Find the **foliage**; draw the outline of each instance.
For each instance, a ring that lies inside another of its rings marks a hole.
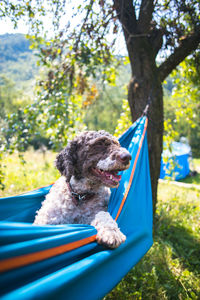
[[[29,91],[32,90],[31,85],[37,72],[35,65],[36,65],[33,54],[32,54],[29,49],[30,42],[21,34],[11,35],[8,34],[0,36],[0,54],[1,58],[0,63],[0,69],[1,73],[0,80],[0,124],[1,128],[0,135],[0,184],[1,188],[5,187],[3,180],[5,177],[5,173],[2,169],[6,161],[3,162],[4,154],[3,152],[10,146],[9,152],[14,151],[14,147],[18,139],[21,144],[18,145],[18,149],[24,149],[21,145],[23,141],[26,133],[24,125],[24,121],[22,121],[22,114],[21,112],[25,106],[32,102],[33,93]],[[6,134],[4,129],[8,129],[10,122],[14,125],[10,127],[11,135],[9,138],[9,130]],[[13,139],[13,134],[18,132],[19,134],[18,138]],[[10,120],[12,115],[14,117],[12,123]],[[22,163],[24,161],[20,155]],[[17,124],[14,124],[15,120]]]
[[[199,25],[199,18],[200,4],[199,0],[191,1],[187,1],[169,1],[157,2],[159,9],[154,11],[155,17],[159,18],[161,28],[165,31],[165,41],[164,48],[170,51],[174,51],[174,49],[185,42],[186,37],[193,33]]]
[[[97,87],[98,91],[98,94],[96,98],[86,109],[86,115],[84,120],[86,125],[87,125],[88,129],[94,130],[98,130],[103,129],[113,134],[118,123],[122,110],[124,110],[123,103],[122,99],[126,96],[126,90],[125,86],[127,79],[130,75],[130,65],[123,65],[124,58],[118,56],[117,59],[120,63],[117,70],[116,77],[113,81],[108,83],[104,82],[102,87],[102,82],[96,82]]]
[[[0,57],[1,55],[0,68],[1,73],[0,80],[0,124],[1,128],[0,137],[0,151],[6,150],[5,143],[8,139],[9,132],[5,134],[5,129],[9,127],[9,120],[11,116],[15,116],[11,123],[16,121],[20,124],[22,117],[21,112],[25,106],[32,102],[33,93],[31,85],[37,72],[36,62],[32,53],[29,49],[30,42],[21,34],[11,35],[8,34],[0,36]],[[23,123],[18,125],[17,122],[11,130],[14,129],[11,135],[12,140],[13,133],[17,131],[17,129],[24,127]],[[0,183],[1,185],[3,178],[3,173],[1,169]],[[18,139],[20,140],[22,136],[20,129]],[[1,153],[0,160],[0,166],[2,161],[3,153]],[[25,130],[23,134],[25,136]],[[18,146],[19,149],[22,146]],[[14,143],[16,143],[16,139]]]
[[[73,39],[75,42],[73,49],[75,52],[79,47],[82,51],[78,53],[82,62],[92,56],[95,49],[104,49],[107,54],[108,48],[106,42],[110,45],[114,42],[115,38],[110,37],[111,43],[105,40],[105,36],[110,33],[117,34],[119,29],[119,23],[116,18],[121,18],[121,14],[116,14],[121,1],[105,1],[87,0],[82,3],[78,2],[75,4],[69,1],[61,0],[47,1],[44,6],[43,1],[39,0],[35,2],[31,0],[27,1],[23,0],[9,1],[2,0],[0,8],[0,18],[10,18],[16,28],[18,23],[22,19],[29,23],[31,31],[37,36],[41,36],[41,32],[45,32],[45,16],[48,16],[49,21],[48,28],[52,33],[52,39],[61,33],[68,36],[69,43]],[[159,30],[164,37],[162,50],[173,51],[179,44],[184,43],[186,36],[191,34],[198,29],[199,23],[199,0],[185,1],[165,1],[147,2],[147,7],[137,0],[133,0],[131,7],[129,1],[121,8],[127,13],[126,9],[133,9],[132,13],[133,17],[138,16],[140,11],[142,19],[143,9],[145,11],[146,21],[148,23],[149,13],[152,17],[150,31],[154,32],[154,40]],[[67,19],[63,24],[63,16],[66,20],[66,11],[70,12],[72,17]],[[138,18],[140,22],[138,25],[140,28],[142,20]],[[128,28],[125,29],[128,33]]]
[[[43,64],[42,73],[36,87],[37,96],[32,104],[24,105],[17,105],[17,100],[13,97],[14,103],[3,95],[1,100],[5,110],[2,116],[3,120],[1,124],[1,151],[11,153],[15,150],[22,152],[27,149],[28,145],[38,143],[44,143],[48,146],[56,150],[60,149],[67,143],[68,139],[72,139],[76,132],[85,129],[83,121],[87,107],[93,103],[97,97],[98,91],[95,83],[89,78],[85,78],[85,69],[81,71],[78,67],[77,62],[73,62],[73,71],[77,74],[72,83],[69,75],[67,66],[63,64],[63,60],[68,55],[65,53],[63,58],[60,52],[60,59],[55,60],[50,56],[46,57],[46,51],[48,52],[49,43],[44,40],[40,42],[46,47],[39,50],[38,54]],[[95,75],[103,73],[104,80],[107,79],[110,84],[114,84],[115,79],[114,75],[116,71],[112,68],[106,70],[98,68]],[[2,87],[2,91],[11,92],[11,89],[8,90],[8,83],[4,81]],[[59,77],[65,68],[66,73],[60,81]],[[48,145],[45,142],[49,141]],[[8,113],[6,117],[4,115]]]
[[[16,115],[7,117],[8,125],[4,127],[4,139],[6,143],[3,150],[16,146],[18,150],[22,151],[34,134],[38,134],[38,129],[47,130],[54,148],[60,148],[66,143],[69,136],[73,136],[74,132],[83,127],[83,118],[82,111],[83,103],[86,103],[91,90],[95,90],[93,79],[99,80],[100,76],[105,81],[111,82],[115,76],[116,65],[112,50],[120,25],[123,30],[128,49],[132,42],[142,41],[136,52],[140,53],[148,45],[148,59],[151,66],[154,62],[159,52],[164,53],[167,59],[158,66],[159,81],[163,80],[190,52],[196,50],[199,40],[199,0],[185,1],[147,1],[147,7],[144,1],[108,1],[86,0],[81,3],[63,0],[47,1],[44,5],[42,0],[33,1],[31,0],[3,1],[0,6],[0,18],[10,18],[16,27],[20,19],[25,19],[29,24],[29,37],[32,42],[32,47],[38,49],[37,54],[40,60],[40,64],[44,67],[43,79],[39,81],[37,99],[31,107],[22,110]],[[136,64],[134,57],[129,50],[130,62]],[[48,29],[44,30],[46,17],[49,22]],[[72,119],[72,113],[78,108],[76,115]],[[65,15],[67,10],[71,18],[67,19]],[[139,82],[145,81],[147,76],[143,76]],[[192,39],[193,43],[187,43]],[[146,70],[152,69],[147,66]],[[19,124],[20,119],[23,124]]]
[[[132,125],[131,118],[130,109],[128,104],[128,100],[124,99],[123,100],[122,107],[122,111],[118,120],[117,125],[115,131],[115,136],[119,137],[121,135]]]
[[[36,3],[33,3],[32,0],[28,1],[23,1],[19,0],[13,1],[2,0],[0,4],[0,17],[1,19],[9,17],[13,23],[15,28],[17,27],[18,23],[23,17],[27,19],[32,24],[32,28],[34,28],[37,30],[42,23],[39,19],[40,18],[45,15],[45,8],[43,5],[43,1],[39,0],[36,1]],[[34,27],[31,21],[36,17],[37,15],[37,19],[34,23]],[[53,0],[54,4],[55,3],[59,1]],[[48,5],[47,6],[49,9]]]
[[[190,57],[180,64],[179,69],[175,72],[171,76],[174,82],[174,86],[172,96],[165,99],[165,109],[166,127],[165,127],[167,135],[171,137],[171,140],[178,140],[182,136],[188,137],[190,145],[191,145],[194,157],[200,157],[200,129],[200,106],[199,99],[200,95],[199,88],[200,82],[199,78],[200,73],[198,61],[200,56],[200,52],[197,52],[195,55]]]
[[[17,111],[18,106],[17,103],[17,99],[20,93],[20,92],[16,90],[14,82],[4,76],[0,76],[0,96],[1,94],[0,101],[0,118],[3,119],[8,112],[12,112]]]
[[[121,1],[100,1],[90,0],[75,4],[64,0],[60,1],[56,0],[47,2],[44,6],[42,1],[22,1],[2,1],[0,9],[0,18],[10,18],[16,27],[20,19],[26,20],[29,24],[31,34],[28,36],[32,39],[34,47],[39,47],[41,51],[40,56],[42,63],[47,65],[49,60],[59,64],[58,72],[51,73],[58,80],[65,80],[68,76],[72,87],[74,79],[76,81],[77,74],[76,65],[78,66],[78,70],[84,71],[81,75],[84,79],[89,76],[96,77],[96,66],[103,65],[109,68],[109,62],[112,62],[111,50],[116,38],[120,24],[118,21],[122,22],[124,32],[127,42],[131,38],[133,33],[138,37],[137,27],[142,36],[146,36],[154,47],[156,57],[159,51],[166,57],[176,51],[177,58],[179,49],[183,50],[187,43],[187,38],[198,33],[199,23],[199,0],[185,1],[156,1],[153,5],[153,1],[147,1],[147,7],[136,0],[121,4]],[[123,22],[126,18],[122,15],[127,13],[127,17],[131,17],[129,12],[132,8],[132,19],[138,22],[137,26],[128,29]],[[181,57],[180,61],[175,62],[175,66],[169,68],[167,76],[184,57]],[[66,10],[72,17],[64,22]],[[192,50],[196,49],[196,43],[191,50],[185,49],[186,57]],[[48,29],[45,30],[45,16],[49,21]],[[166,73],[167,68],[162,63],[159,69],[163,68]],[[165,61],[170,65],[170,59]],[[108,73],[108,69],[105,70],[104,75]],[[198,34],[197,36],[197,46],[198,44]],[[51,30],[51,36],[48,35]],[[129,38],[126,37],[128,33]]]
[[[73,137],[77,130],[81,130],[84,126],[82,122],[82,108],[81,97],[78,95],[72,95],[65,99],[61,93],[50,99],[40,98],[31,105],[24,108],[19,109],[16,113],[8,115],[5,120],[4,127],[2,128],[3,138],[2,147],[4,151],[9,151],[9,153],[13,153],[16,149],[20,152],[26,150],[32,139],[45,133],[45,136],[50,139],[50,143],[54,149],[60,149],[66,143],[68,139]],[[63,105],[65,105],[65,101],[67,101],[67,108],[63,113]],[[47,119],[47,111],[51,115]]]
[[[28,35],[32,42],[32,48],[38,48],[39,63],[44,67],[43,78],[37,83],[37,99],[31,106],[26,108],[7,118],[7,126],[4,127],[3,131],[6,143],[5,149],[16,146],[18,150],[22,151],[30,139],[34,134],[38,134],[38,128],[46,131],[54,148],[59,149],[73,136],[76,131],[84,128],[82,120],[84,112],[83,107],[91,95],[91,90],[95,88],[91,79],[103,76],[103,80],[113,81],[113,77],[115,73],[115,69],[113,65],[114,59],[104,38],[104,34],[107,29],[108,16],[102,11],[101,15],[94,13],[91,21],[90,13],[94,3],[91,1],[85,7],[85,4],[78,6],[83,15],[83,23],[81,26],[77,25],[77,31],[73,28],[66,28],[68,36],[67,39],[63,37],[63,31],[56,30],[56,26],[59,26],[58,17],[63,11],[64,2],[60,1],[54,1],[50,3],[44,9],[42,2],[38,1],[36,7],[32,6],[32,1],[26,2],[7,3],[3,1],[1,8],[2,16],[8,16],[15,22],[17,22],[17,17],[27,16],[30,22],[33,26],[32,30],[36,30],[35,34]],[[52,9],[53,24],[54,28],[52,38],[46,38],[45,34],[40,36],[38,28],[42,24],[38,22],[36,11],[41,15],[49,13]],[[86,31],[90,33],[90,41],[85,40]],[[87,23],[90,17],[90,25]],[[101,67],[102,65],[106,66],[106,69]],[[77,13],[73,12],[74,18]],[[103,35],[99,39],[99,34]],[[23,120],[23,124],[19,123]]]
[[[199,218],[200,209],[199,202],[199,191],[195,190],[169,186],[165,184],[159,184],[158,195],[159,199],[155,224],[154,241],[154,245],[141,261],[128,274],[111,293],[104,298],[105,300],[118,299],[149,299],[199,299],[200,295],[200,268],[199,261],[200,241]]]

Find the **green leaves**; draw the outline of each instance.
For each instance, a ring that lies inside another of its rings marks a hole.
[[[200,116],[200,104],[199,100],[200,96],[199,86],[200,82],[199,69],[199,65],[197,64],[199,57],[199,50],[193,55],[180,64],[180,66],[177,71],[172,74],[173,84],[174,85],[173,92],[171,97],[165,98],[165,134],[164,141],[170,145],[170,140],[178,140],[182,136],[188,137],[190,144],[192,148],[193,155],[199,157],[200,153],[199,148],[200,150],[200,122],[199,124]]]
[[[116,129],[114,135],[118,137],[128,129],[132,124],[131,119],[130,108],[128,102],[128,100],[124,99],[123,98],[122,111],[122,112],[118,121]]]

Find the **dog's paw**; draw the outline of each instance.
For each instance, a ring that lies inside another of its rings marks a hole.
[[[99,244],[102,244],[108,247],[113,249],[119,247],[126,240],[126,236],[121,232],[116,222],[111,216],[108,212],[101,211],[96,214],[96,215],[94,219],[91,223],[91,225],[95,227],[97,231],[97,237],[96,239]]]
[[[96,238],[98,243],[106,246],[109,248],[113,249],[118,247],[123,243],[125,242],[126,238],[126,237],[119,229],[115,230],[113,230],[106,228],[102,228],[98,230],[97,234],[97,238]]]

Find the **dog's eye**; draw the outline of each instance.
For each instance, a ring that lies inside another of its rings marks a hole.
[[[107,140],[101,140],[96,143],[95,144],[95,145],[106,146],[110,145],[110,142]]]
[[[107,138],[102,138],[100,139],[96,139],[90,142],[90,145],[94,147],[106,147],[110,145],[111,144],[111,140],[110,142]]]
[[[98,149],[102,151],[106,151],[104,150],[108,147],[105,143],[101,142],[98,142],[92,145],[93,150],[94,149]]]

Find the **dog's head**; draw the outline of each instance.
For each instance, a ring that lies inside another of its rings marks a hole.
[[[61,174],[65,176],[67,181],[70,181],[71,176],[75,176],[76,179],[87,178],[91,183],[108,186],[109,187],[118,187],[121,176],[117,172],[127,169],[130,165],[131,156],[129,152],[124,148],[122,148],[116,138],[104,131],[87,131],[79,135],[73,140],[69,142],[67,147],[61,151],[58,155],[56,159],[56,166]]]

